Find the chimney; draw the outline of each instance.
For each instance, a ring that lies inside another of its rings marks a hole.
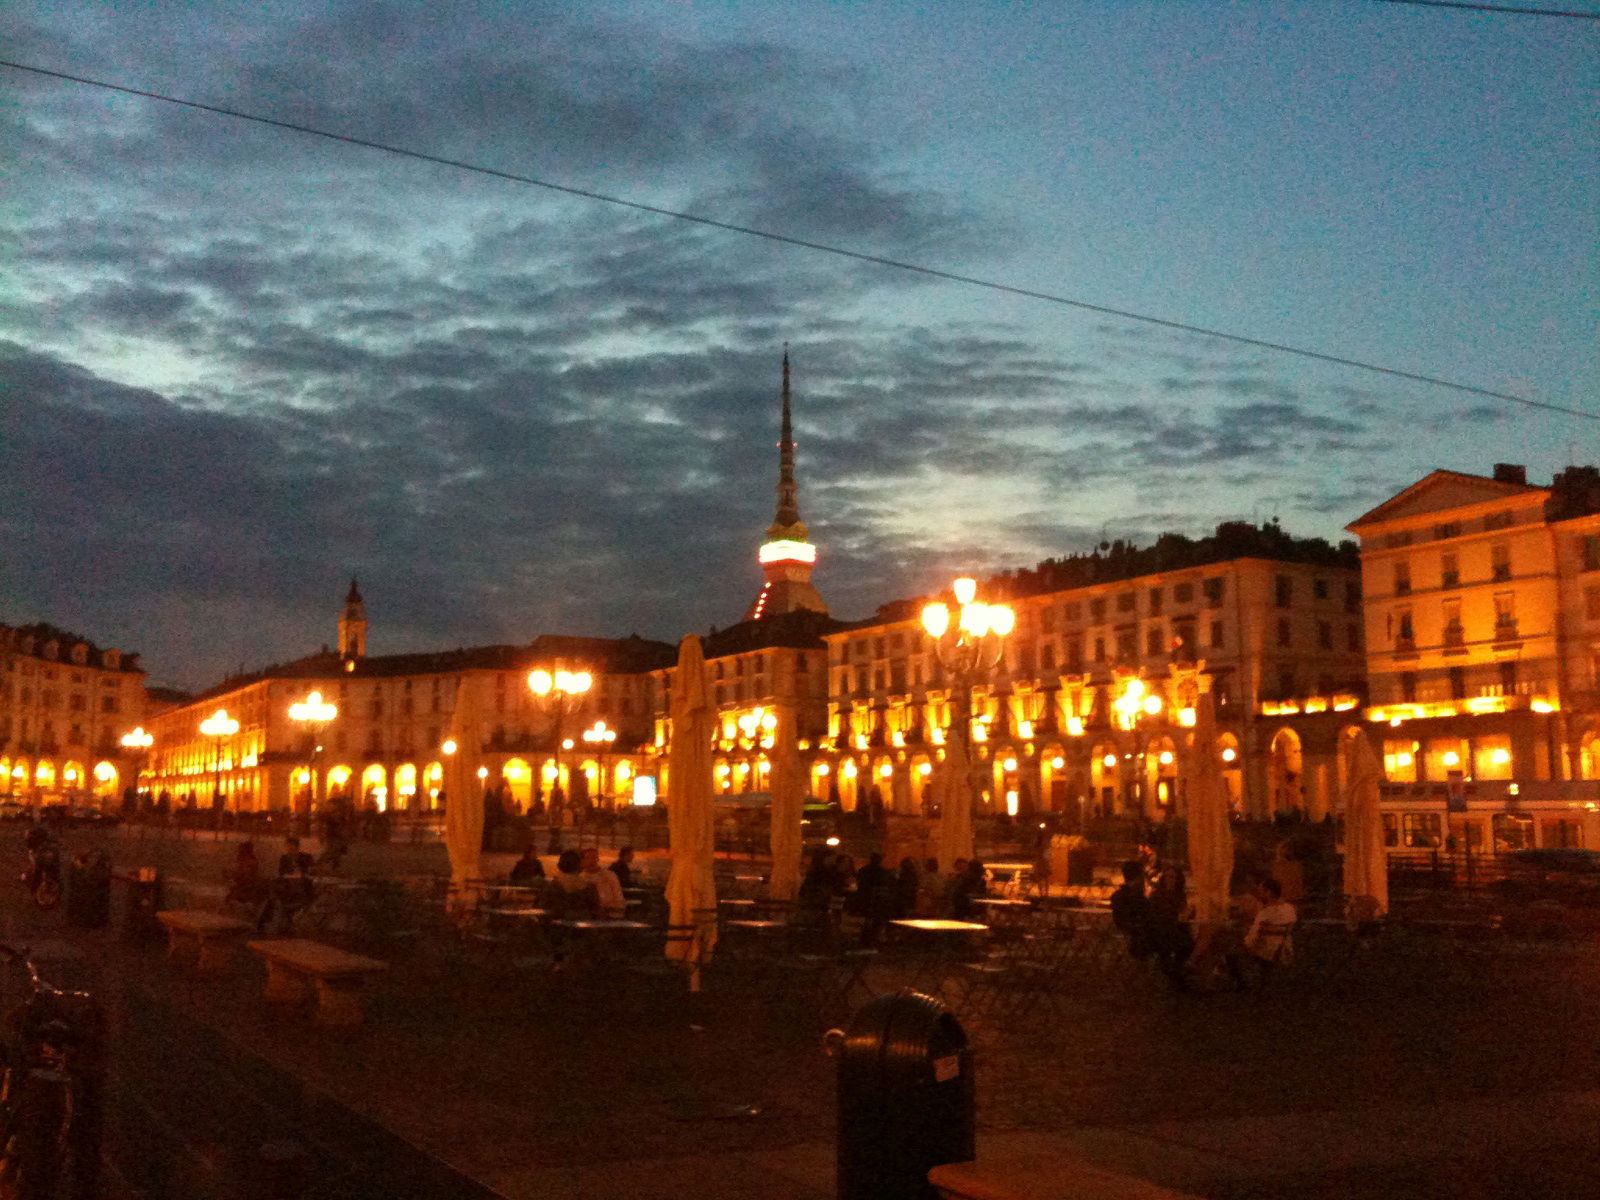
[[[1520,485],[1527,485],[1527,474],[1525,465],[1505,463],[1495,463],[1493,470],[1493,477],[1496,482]]]

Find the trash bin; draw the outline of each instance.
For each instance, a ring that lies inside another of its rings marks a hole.
[[[88,930],[102,929],[110,922],[111,900],[111,870],[109,862],[102,853],[91,856],[77,855],[68,868],[66,878],[66,919],[70,927]]]
[[[146,867],[125,878],[127,883],[127,900],[124,918],[124,933],[130,941],[158,941],[164,932],[155,914],[163,908],[163,880],[158,868]]]
[[[975,1107],[972,1060],[967,1038],[958,1020],[939,1001],[917,992],[904,990],[872,1000],[853,1015],[846,1030],[829,1034],[830,1048],[838,1059],[837,1200],[922,1200],[939,1196],[926,1179],[930,1168],[944,1163],[970,1161],[975,1157]]]

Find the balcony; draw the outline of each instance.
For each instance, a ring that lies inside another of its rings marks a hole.
[[[1497,649],[1506,648],[1520,642],[1520,638],[1516,619],[1498,620],[1494,628],[1493,641]]]
[[[1398,638],[1395,643],[1393,654],[1394,658],[1415,658],[1419,654],[1414,638]]]
[[[1443,652],[1447,655],[1458,655],[1467,653],[1463,627],[1458,624],[1445,626],[1443,638]]]

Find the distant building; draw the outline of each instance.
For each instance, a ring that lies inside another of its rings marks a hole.
[[[554,795],[608,802],[631,794],[632,780],[649,756],[653,708],[650,672],[672,657],[673,647],[635,637],[619,639],[542,636],[525,645],[494,645],[423,654],[367,655],[365,603],[353,583],[339,620],[340,648],[235,678],[153,717],[155,782],[176,801],[246,810],[306,808],[332,798],[392,812],[438,809],[455,770],[468,788],[494,789],[519,808]],[[535,669],[589,674],[592,686],[564,712],[540,702],[530,689],[529,676]],[[337,709],[337,717],[319,724],[294,721],[290,710],[314,693]],[[220,710],[239,724],[236,732],[208,736],[201,724]]]
[[[1572,466],[1546,486],[1530,485],[1521,466],[1498,464],[1490,477],[1443,470],[1433,472],[1349,525],[1361,542],[1370,700],[1366,715],[1382,747],[1391,842],[1400,849],[1425,849],[1447,844],[1498,851],[1533,846],[1600,846],[1600,470]]]
[[[119,745],[121,736],[145,719],[144,674],[137,655],[112,648],[103,649],[81,636],[41,623],[13,627],[0,625],[0,792],[30,803],[89,800],[104,804],[133,783],[138,760]]]
[[[759,621],[803,610],[827,615],[827,607],[811,580],[818,553],[800,516],[795,467],[795,445],[792,434],[790,361],[786,347],[782,363],[780,465],[775,518],[757,555],[766,582],[745,616],[748,621]]]
[[[1355,548],[1288,536],[1276,527],[1232,523],[1197,541],[1169,534],[1144,550],[1121,543],[989,579],[979,586],[984,599],[1011,604],[1017,624],[991,682],[973,689],[971,740],[982,772],[986,811],[1063,812],[1070,826],[1095,815],[1139,814],[1153,818],[1182,810],[1182,757],[1202,675],[1217,696],[1225,774],[1236,807],[1258,817],[1295,809],[1321,814],[1331,801],[1328,771],[1310,770],[1296,747],[1274,739],[1264,711],[1293,700],[1319,710],[1356,709],[1362,692],[1360,597]],[[828,737],[811,770],[836,790],[846,808],[875,796],[890,811],[920,812],[947,733],[954,698],[920,623],[921,599],[884,605],[877,616],[826,635],[830,683]],[[1113,705],[1131,687],[1148,700],[1137,717],[1125,718]]]

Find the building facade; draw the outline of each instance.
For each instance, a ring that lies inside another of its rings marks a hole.
[[[970,740],[984,780],[979,811],[1064,814],[1069,828],[1096,815],[1161,815],[1183,810],[1182,760],[1200,689],[1212,690],[1217,704],[1225,773],[1235,807],[1253,816],[1294,809],[1320,814],[1330,802],[1330,777],[1269,738],[1263,712],[1289,698],[1313,694],[1322,709],[1355,709],[1360,701],[1362,663],[1359,584],[1354,548],[1292,538],[1275,527],[1228,524],[1198,542],[1171,536],[1144,550],[1119,545],[990,579],[980,586],[986,599],[1006,601],[1015,611],[1015,630],[1005,641],[1003,661],[972,691]],[[811,766],[814,791],[826,784],[846,808],[867,802],[893,812],[924,812],[955,708],[949,683],[920,624],[921,599],[888,604],[873,618],[828,635],[828,732]]]
[[[145,719],[144,674],[138,655],[100,646],[45,623],[13,627],[0,625],[0,792],[27,803],[103,800],[116,796],[133,781],[139,759],[125,751],[119,739]]]
[[[1414,850],[1450,846],[1497,852],[1535,846],[1600,846],[1600,471],[1571,467],[1546,486],[1530,485],[1520,466],[1501,464],[1488,476],[1436,470],[1348,526],[1361,540],[1370,699],[1365,716],[1382,749],[1390,838],[1395,848]]]
[[[440,809],[451,787],[494,791],[518,809],[551,801],[606,804],[632,799],[635,779],[649,760],[653,723],[652,672],[673,655],[671,646],[638,638],[615,639],[542,636],[525,645],[477,647],[431,654],[365,655],[366,612],[354,587],[340,618],[341,648],[232,680],[151,719],[153,785],[176,803],[244,810],[303,810],[336,798],[383,811],[420,812]],[[540,696],[529,685],[532,674],[585,679],[584,689]],[[360,638],[347,637],[356,605],[361,605]],[[313,695],[332,711],[307,706]],[[221,712],[223,722],[206,727]]]

